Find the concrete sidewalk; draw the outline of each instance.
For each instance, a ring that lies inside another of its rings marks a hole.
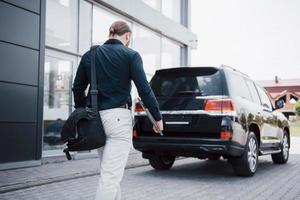
[[[51,162],[40,166],[34,167],[24,168],[9,170],[0,171],[0,194],[12,191],[39,186],[52,183],[66,181],[71,180],[75,178],[82,178],[92,176],[99,174],[99,161],[97,157],[95,158],[83,159],[61,162]],[[142,158],[142,156],[140,152],[132,150],[129,157],[127,164],[126,169],[144,166],[148,165],[148,161]],[[293,137],[291,140],[291,145],[290,154],[300,154],[300,137]]]
[[[0,193],[3,193],[16,190],[57,182],[68,180],[76,178],[81,178],[95,175],[99,174],[99,160],[96,156],[95,158],[93,158],[74,160],[62,162],[55,162],[51,161],[51,163],[41,165],[41,166],[0,171]],[[134,150],[132,150],[129,157],[126,167],[127,169],[142,166],[148,165],[148,161],[142,158],[141,153]]]

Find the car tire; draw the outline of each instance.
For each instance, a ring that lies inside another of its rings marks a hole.
[[[289,139],[288,135],[286,131],[284,131],[283,140],[283,141],[281,145],[281,152],[279,153],[273,154],[271,155],[272,159],[275,164],[283,164],[287,163],[287,162],[289,158]]]
[[[160,170],[166,170],[170,169],[173,165],[175,161],[175,156],[161,155],[153,155],[153,157],[152,155],[150,159],[149,157],[149,162],[151,166],[155,169]]]
[[[254,175],[257,169],[258,163],[258,158],[259,154],[258,151],[259,147],[257,139],[254,133],[252,132],[250,132],[249,136],[247,141],[245,150],[241,157],[231,159],[230,162],[233,166],[234,171],[236,175],[241,176],[249,177]]]

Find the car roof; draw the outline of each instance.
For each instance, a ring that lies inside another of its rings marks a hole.
[[[159,74],[161,73],[174,72],[188,71],[191,70],[195,71],[200,70],[214,70],[227,69],[229,71],[235,72],[245,77],[250,78],[248,75],[232,67],[225,65],[221,64],[223,65],[215,66],[201,66],[185,67],[187,66],[180,67],[176,67],[160,69],[155,72]]]
[[[197,71],[198,70],[204,71],[202,70],[226,70],[231,72],[236,73],[244,77],[245,78],[249,79],[255,83],[256,84],[262,87],[260,83],[254,80],[248,75],[232,67],[225,65],[221,64],[223,65],[215,66],[189,66],[177,67],[167,68],[156,70],[155,74],[160,75],[158,74],[163,74],[173,72],[173,73],[185,71],[193,70]]]
[[[203,66],[199,67],[178,67],[168,68],[156,70],[155,74],[157,75],[171,73],[176,73],[191,71],[198,71],[202,70],[201,71],[205,70],[210,71],[215,71],[219,70],[219,68],[214,66]]]
[[[180,66],[182,67],[177,67],[165,68],[156,70],[157,72],[166,71],[170,71],[185,70],[189,70],[198,69],[209,68],[213,68],[217,69],[220,67],[212,66]]]

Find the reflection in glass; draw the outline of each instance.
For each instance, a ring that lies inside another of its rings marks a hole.
[[[92,32],[91,34],[92,28],[92,4],[82,0],[79,2],[80,12],[79,10],[80,15],[79,20],[79,52],[80,54],[84,54],[87,50],[88,51],[91,45],[91,39]]]
[[[73,52],[77,52],[77,39],[78,11],[77,13],[78,5],[78,0],[47,0],[46,19],[46,44],[53,47]]]
[[[230,86],[231,90],[230,91],[231,95],[236,97],[246,99],[250,101],[252,101],[252,98],[250,93],[249,92],[248,86],[247,86],[244,78],[238,74],[236,73],[228,73],[228,80],[231,87]]]
[[[161,10],[161,0],[141,0],[149,6],[159,11]]]
[[[134,25],[133,32],[133,49],[137,51],[141,54],[143,61],[145,71],[147,75],[152,76],[155,72],[155,70],[159,69],[161,65],[160,62],[160,54],[161,44],[160,37],[155,33],[143,27],[138,25]]]
[[[181,0],[162,0],[161,10],[162,14],[163,14],[173,20],[178,23],[180,23],[180,12]]]
[[[249,89],[252,99],[253,102],[259,105],[260,103],[260,99],[259,97],[256,89],[253,82],[249,79],[245,79],[247,85]]]
[[[292,104],[296,104],[299,98],[297,96],[290,94],[290,98],[289,103]]]
[[[70,113],[72,108],[71,103],[71,94],[72,74],[72,70],[73,62],[69,60],[65,59],[55,58],[57,57],[46,56],[45,59],[44,85],[44,150],[48,150],[53,149],[62,148],[62,144],[60,140],[60,131],[62,127],[63,120],[66,120]]]
[[[179,74],[178,71],[170,71],[167,73],[161,73],[154,76],[151,83],[154,92],[157,97],[173,97],[180,96],[178,97],[189,96],[195,96],[200,95],[204,96],[213,95],[222,95],[222,90],[220,78],[220,72],[216,72],[208,75],[206,74],[201,74],[201,72],[185,71],[181,71]]]
[[[180,55],[181,47],[177,44],[168,39],[164,38],[162,38],[162,51],[161,64],[162,68],[179,67],[180,65]]]
[[[262,106],[269,109],[272,109],[272,105],[270,100],[265,90],[261,87],[257,85],[256,87],[259,94]]]
[[[98,44],[102,45],[108,38],[109,32],[109,28],[114,21],[120,20],[125,21],[130,27],[131,25],[132,24],[123,18],[116,15],[114,15],[99,7],[95,6],[93,6],[93,31],[92,36],[93,34],[93,38],[92,40],[93,44]]]

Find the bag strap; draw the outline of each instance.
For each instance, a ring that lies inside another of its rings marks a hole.
[[[90,48],[91,56],[91,82],[90,86],[91,88],[90,92],[91,98],[92,109],[95,109],[93,110],[98,111],[98,91],[97,87],[96,72],[95,62],[96,50],[99,45],[95,45]]]

